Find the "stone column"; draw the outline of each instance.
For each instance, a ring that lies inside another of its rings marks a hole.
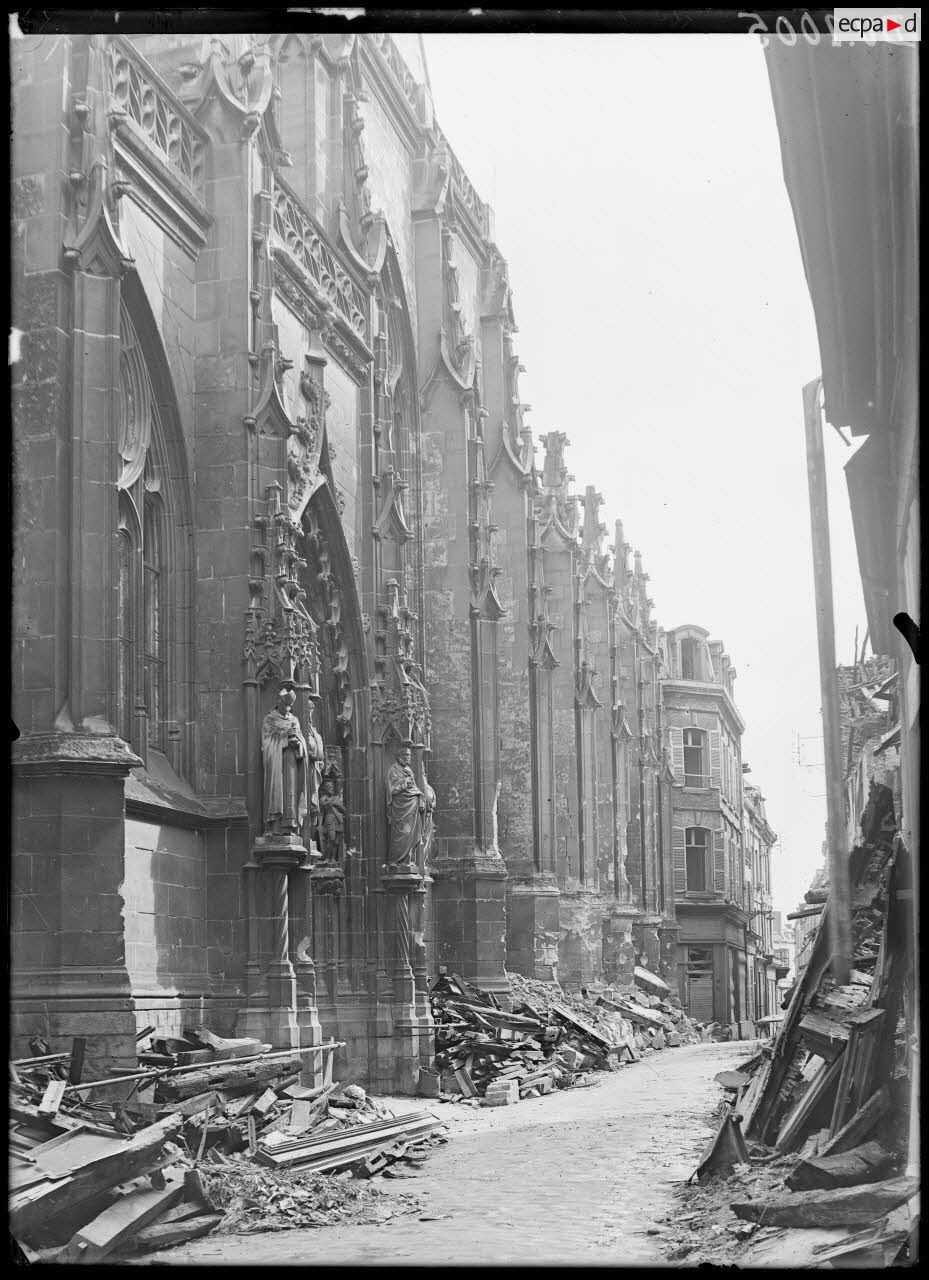
[[[391,1008],[392,1036],[390,1042],[380,1041],[378,1048],[379,1061],[389,1051],[390,1061],[380,1062],[380,1072],[394,1082],[393,1087],[404,1093],[415,1093],[421,1052],[421,1039],[431,1031],[431,1016],[422,1014],[417,1007],[415,980],[413,965],[413,925],[418,907],[418,898],[424,886],[424,876],[417,871],[397,871],[384,867],[381,877],[389,932],[386,944],[393,991]]]

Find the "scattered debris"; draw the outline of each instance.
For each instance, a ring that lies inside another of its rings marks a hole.
[[[436,1028],[435,1070],[420,1069],[419,1093],[444,1101],[489,1106],[511,1105],[527,1097],[542,1096],[556,1088],[579,1087],[592,1083],[585,1072],[613,1070],[667,1046],[697,1043],[702,1039],[697,1025],[681,1009],[679,999],[660,978],[641,968],[635,968],[635,987],[620,990],[614,986],[602,987],[597,995],[577,996],[565,992],[556,984],[547,984],[510,974],[513,1009],[503,1009],[493,997],[454,974],[441,974],[430,989],[431,1005]]]
[[[160,1038],[139,1059],[170,1058],[141,1071],[73,1086],[76,1054],[39,1054],[11,1068],[9,1213],[12,1235],[26,1260],[87,1264],[183,1243],[210,1232],[276,1230],[292,1226],[319,1226],[359,1216],[362,1221],[385,1221],[403,1204],[394,1197],[390,1211],[368,1205],[375,1193],[357,1181],[382,1172],[391,1177],[410,1176],[443,1138],[443,1123],[427,1111],[396,1117],[357,1086],[331,1083],[331,1057],[335,1042],[310,1050],[270,1052],[256,1040],[224,1040],[200,1026],[183,1041]],[[314,1089],[298,1084],[306,1053],[326,1056],[329,1082]]]
[[[889,1265],[919,1229],[917,1184],[906,1165],[913,986],[910,855],[896,831],[892,791],[874,781],[861,820],[861,838],[849,858],[854,966],[848,984],[838,985],[831,973],[830,903],[826,899],[804,968],[776,1038],[735,1071],[720,1072],[716,1078],[729,1094],[719,1105],[720,1128],[700,1162],[700,1199],[685,1191],[686,1207],[702,1210],[701,1243],[686,1241],[689,1253],[698,1247],[700,1260],[720,1264],[771,1265],[771,1255],[756,1245],[762,1229],[775,1227],[806,1231],[857,1229],[823,1244],[813,1266],[854,1257],[854,1265]],[[710,1243],[708,1232],[717,1224],[726,1228],[728,1244]],[[734,1162],[743,1133],[748,1140],[748,1165]],[[742,1182],[751,1191],[732,1204],[732,1182]],[[682,1257],[680,1240],[670,1241],[668,1257]],[[736,1229],[736,1223],[758,1224],[759,1232]]]

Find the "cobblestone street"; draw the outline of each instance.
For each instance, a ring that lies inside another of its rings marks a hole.
[[[385,1224],[216,1237],[147,1256],[143,1262],[175,1265],[229,1263],[273,1265],[492,1264],[662,1265],[660,1228],[655,1223],[673,1208],[673,1184],[688,1178],[711,1131],[706,1120],[722,1095],[713,1075],[749,1057],[753,1046],[745,1042],[693,1046],[656,1053],[613,1074],[597,1075],[595,1086],[524,1101],[517,1106],[481,1110],[436,1103],[434,1110],[449,1122],[449,1143],[435,1153],[415,1178],[382,1184],[402,1194],[417,1193],[422,1204],[418,1214],[399,1213]],[[388,1099],[398,1113],[418,1105],[413,1099]]]

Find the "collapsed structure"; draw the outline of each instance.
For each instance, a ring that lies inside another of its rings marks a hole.
[[[175,1037],[189,1021],[283,1047],[319,1044],[325,1033],[346,1045],[341,1078],[408,1090],[435,1050],[427,983],[442,966],[505,998],[508,968],[536,979],[627,984],[638,962],[689,992],[709,976],[712,1018],[743,1030],[764,1011],[769,876],[744,877],[741,733],[728,658],[701,628],[659,629],[642,560],[618,523],[610,548],[596,490],[572,491],[561,431],[543,434],[541,467],[520,394],[512,293],[492,218],[436,121],[429,91],[388,35],[173,36],[49,36],[17,51],[14,156],[15,487],[13,1044],[19,1053],[38,1031],[56,1047],[86,1035],[91,1074],[132,1062],[141,1025]]]

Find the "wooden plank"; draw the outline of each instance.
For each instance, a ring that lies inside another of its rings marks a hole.
[[[808,964],[796,985],[780,1031],[775,1042],[771,1063],[763,1091],[756,1104],[750,1126],[746,1122],[745,1135],[755,1137],[764,1142],[767,1138],[767,1132],[780,1098],[780,1094],[797,1049],[797,1025],[808,1009],[829,964],[831,957],[831,948],[826,921],[829,909],[827,904],[817,927]]]
[[[135,1191],[123,1196],[80,1230],[58,1255],[57,1262],[88,1264],[99,1262],[128,1239],[178,1202],[184,1193],[184,1180],[182,1172],[172,1173],[165,1177],[166,1186],[159,1191],[150,1187]]]
[[[281,1167],[300,1166],[320,1158],[326,1158],[373,1144],[383,1145],[394,1139],[415,1135],[419,1136],[445,1124],[429,1112],[394,1120],[355,1126],[347,1130],[340,1130],[336,1135],[304,1139],[278,1145],[271,1150],[259,1150],[257,1158],[261,1163]]]
[[[167,1113],[190,1117],[203,1111],[207,1104],[216,1105],[220,1095],[214,1090],[210,1090],[175,1103],[166,1104],[160,1109]]]
[[[822,1065],[797,1105],[781,1126],[775,1146],[775,1150],[781,1153],[794,1150],[800,1145],[807,1132],[815,1110],[828,1096],[831,1089],[836,1086],[842,1065],[842,1054],[830,1062]]]
[[[455,1077],[464,1096],[471,1097],[475,1097],[479,1096],[471,1078],[466,1068],[463,1067],[454,1071]]]
[[[255,1102],[252,1107],[252,1110],[264,1118],[271,1109],[278,1101],[277,1095],[272,1088],[268,1088],[264,1092]]]
[[[807,1012],[799,1023],[799,1032],[810,1051],[830,1061],[844,1050],[849,1036],[849,1028],[844,1022],[820,1010],[813,1009]]]
[[[890,1109],[890,1093],[889,1086],[885,1085],[867,1100],[844,1126],[821,1147],[818,1154],[822,1157],[850,1150],[856,1146],[867,1136]]]
[[[379,1151],[398,1135],[387,1135],[376,1135],[364,1142],[355,1142],[342,1146],[335,1150],[321,1154],[299,1156],[285,1166],[303,1172],[334,1172],[353,1164],[363,1156]],[[444,1122],[435,1119],[405,1131],[405,1136],[411,1139],[420,1139],[445,1126]],[[262,1159],[261,1163],[271,1163]]]
[[[873,1060],[874,1037],[879,1031],[884,1019],[884,1010],[873,1009],[855,1018],[848,1030],[849,1040],[844,1062],[838,1085],[830,1127],[830,1137],[838,1132],[844,1125],[847,1119],[859,1109],[862,1100],[870,1091]]]
[[[47,1185],[41,1184],[9,1198],[9,1215],[11,1232],[29,1242],[41,1236],[44,1224],[57,1215],[67,1212],[84,1201],[98,1195],[108,1188],[146,1171],[158,1155],[164,1142],[180,1131],[183,1123],[183,1117],[170,1116],[137,1133],[131,1138],[115,1142],[112,1150],[101,1154],[67,1177]]]
[[[46,1088],[38,1108],[39,1115],[45,1117],[52,1117],[56,1115],[60,1107],[66,1087],[66,1080],[50,1080]]]
[[[136,1247],[148,1251],[176,1245],[206,1235],[217,1226],[224,1215],[217,1213],[187,1219],[186,1221],[152,1225],[139,1232],[135,1239]]]
[[[797,1192],[788,1199],[769,1201],[758,1200],[732,1203],[730,1207],[737,1217],[747,1221],[762,1221],[767,1227],[815,1227],[819,1228],[866,1225],[894,1209],[915,1194],[919,1187],[919,1179],[901,1177],[881,1182],[834,1189]]]
[[[68,1062],[70,1056],[70,1052],[63,1052],[54,1054],[42,1055],[37,1057],[25,1058],[12,1060],[13,1067],[28,1067],[33,1065],[37,1065]]]

